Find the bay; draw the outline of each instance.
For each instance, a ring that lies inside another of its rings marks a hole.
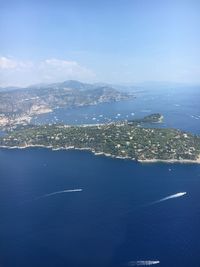
[[[132,161],[108,158],[103,156],[95,156],[89,152],[81,151],[52,151],[48,149],[30,148],[22,150],[15,149],[9,150],[0,148],[0,266],[9,267],[42,267],[46,266],[93,267],[116,267],[129,266],[143,262],[143,265],[157,263],[157,266],[169,267],[198,267],[200,262],[200,233],[199,229],[200,221],[200,164],[143,164]],[[138,118],[156,112],[162,113],[165,119],[162,124],[148,125],[152,127],[172,127],[199,134],[200,130],[199,118],[200,114],[200,92],[196,87],[183,91],[170,89],[163,91],[154,90],[137,92],[137,98],[129,101],[94,106],[60,110],[35,118],[32,122],[39,123],[63,122],[70,124],[79,124],[98,123],[116,120]],[[187,192],[183,196],[160,202],[158,201],[181,192]]]

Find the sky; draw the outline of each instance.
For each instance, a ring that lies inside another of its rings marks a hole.
[[[12,0],[0,0],[0,86],[24,86],[37,83],[50,83],[73,79],[85,82],[136,83],[152,81],[161,82],[200,83],[200,0],[89,0]]]

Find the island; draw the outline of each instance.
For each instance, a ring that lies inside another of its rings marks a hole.
[[[131,124],[142,124],[151,123],[149,124],[154,123],[161,123],[163,121],[164,117],[162,114],[158,113],[154,113],[152,114],[151,114],[139,119],[129,120],[128,123]]]
[[[65,149],[70,149],[89,150],[96,155],[104,155],[116,158],[136,160],[142,162],[155,162],[159,161],[168,162],[200,163],[200,136],[195,135],[181,131],[177,129],[157,128],[148,128],[129,123],[128,121],[123,121],[104,124],[74,126],[58,124],[46,125],[34,125],[22,126],[13,131],[8,132],[6,136],[0,137],[0,147],[5,148],[16,148],[39,147],[44,147],[56,150]]]

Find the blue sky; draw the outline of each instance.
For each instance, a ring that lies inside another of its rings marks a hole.
[[[0,0],[0,33],[1,37],[0,48],[0,85],[24,85],[34,83],[59,81],[69,79],[76,79],[91,82],[134,83],[149,81],[163,81],[189,83],[200,83],[200,0],[194,0],[97,0],[53,0],[44,1],[32,0],[20,1]]]

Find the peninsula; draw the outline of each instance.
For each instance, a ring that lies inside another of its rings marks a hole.
[[[0,138],[0,147],[9,148],[43,147],[47,147],[55,150],[64,149],[70,149],[89,150],[98,155],[103,154],[111,157],[136,160],[143,162],[153,162],[157,161],[172,162],[183,162],[200,163],[200,136],[193,135],[176,129],[152,128],[147,128],[127,122],[126,120],[121,122],[113,122],[108,124],[104,124],[75,126],[52,124],[52,125],[33,126],[29,125],[24,127],[20,127],[13,131],[9,132],[4,136]]]

